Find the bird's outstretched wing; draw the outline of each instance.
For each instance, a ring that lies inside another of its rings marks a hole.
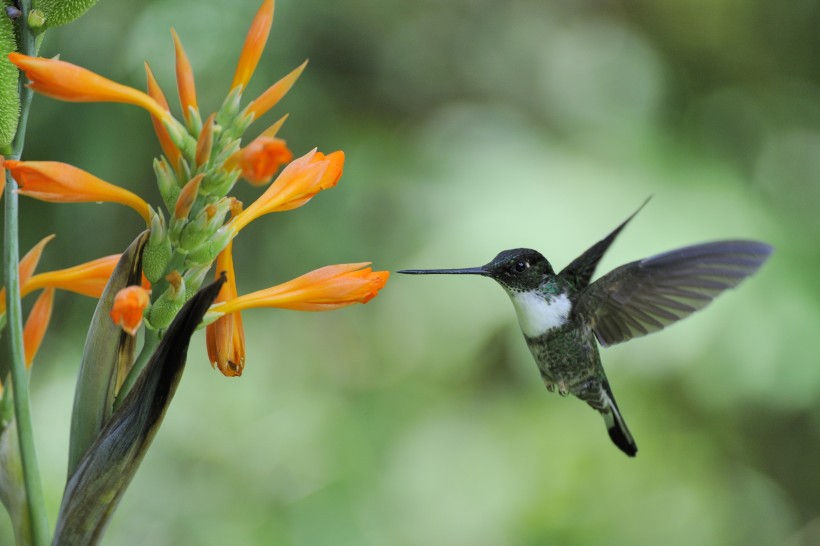
[[[580,296],[573,309],[573,313],[579,313],[591,327],[601,345],[608,346],[660,330],[704,307],[722,292],[737,285],[745,278],[756,272],[767,259],[773,250],[768,244],[752,241],[719,241],[682,248],[630,263],[617,268],[590,285]]]
[[[638,209],[616,228],[606,237],[595,244],[574,260],[561,271],[559,275],[569,281],[576,290],[582,290],[588,286],[598,264],[606,251],[621,231],[648,202],[651,198],[650,195]]]

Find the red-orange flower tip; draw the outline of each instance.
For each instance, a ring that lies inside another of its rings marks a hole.
[[[25,72],[31,82],[29,87],[40,93],[61,100],[77,102],[112,102],[132,104],[143,108],[159,118],[164,119],[169,116],[168,112],[156,101],[148,95],[135,89],[115,82],[83,68],[61,60],[27,56],[13,51],[8,56],[12,63]]]
[[[111,319],[125,331],[132,336],[136,334],[143,321],[143,315],[145,310],[150,303],[149,292],[140,286],[133,285],[122,289],[116,294],[112,309],[110,313]]]
[[[146,202],[134,193],[104,181],[87,172],[66,163],[47,161],[26,161],[6,160],[5,165],[20,185],[19,194],[50,202],[114,202],[129,206],[140,214],[146,222],[150,225],[150,207]]]
[[[246,86],[255,70],[269,35],[274,13],[274,0],[264,0],[256,14],[247,34],[230,89]]]

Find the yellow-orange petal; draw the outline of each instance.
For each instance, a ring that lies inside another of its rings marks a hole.
[[[136,334],[143,321],[143,315],[150,302],[149,292],[144,289],[140,286],[133,285],[119,290],[115,296],[114,302],[110,314],[111,319],[125,331],[132,336]]]
[[[248,105],[245,111],[253,115],[256,120],[276,105],[291,88],[303,71],[309,61],[306,60],[298,67],[282,78],[271,86],[257,98]]]
[[[95,298],[100,297],[111,275],[119,260],[121,255],[117,254],[98,259],[65,269],[37,274],[32,276],[27,284],[21,287],[21,295],[24,296],[29,293],[40,288],[49,287],[65,290]]]
[[[320,191],[331,188],[337,184],[345,156],[339,152],[315,161],[317,152],[314,150],[291,162],[285,168],[260,197],[229,222],[230,229],[235,233],[243,228],[254,219],[269,213],[289,210],[302,206]],[[331,173],[325,176],[329,168]]]
[[[270,307],[309,311],[321,311],[334,309],[357,303],[365,303],[377,295],[388,279],[389,271],[372,271],[367,262],[363,263],[332,265],[321,268],[279,285],[242,296],[226,302],[213,305],[209,312],[226,314],[251,308]]]
[[[243,178],[252,185],[259,186],[267,184],[281,167],[293,159],[293,154],[283,139],[261,136],[255,139],[249,144],[233,154],[226,163],[232,168],[241,168]]]
[[[54,288],[46,288],[37,299],[28,316],[24,327],[23,336],[25,362],[27,367],[30,367],[39,349],[49,324],[53,308]]]
[[[141,107],[161,119],[171,116],[150,96],[138,90],[112,81],[86,69],[61,60],[27,56],[13,51],[9,56],[10,61],[24,71],[31,82],[30,87],[40,93],[61,100],[77,102],[112,102],[132,104]]]
[[[231,86],[232,90],[240,86],[245,87],[252,77],[268,38],[274,14],[274,0],[264,0],[254,18],[248,31]]]
[[[241,313],[237,311],[224,315],[206,327],[206,344],[210,362],[226,376],[240,376],[244,368],[245,358],[245,344]],[[224,273],[226,277],[226,281],[223,285],[215,301],[219,302],[226,301],[236,298],[237,293],[232,256],[232,242],[218,255],[215,268],[217,278]]]
[[[7,160],[5,164],[21,187],[16,192],[41,200],[52,202],[114,202],[129,206],[140,214],[150,226],[150,214],[149,205],[137,195],[129,191],[104,181],[87,172],[66,163],[45,161],[19,161]]]
[[[176,165],[181,153],[172,140],[166,128],[161,119],[152,114],[151,119],[154,130],[163,152],[170,161],[172,165]],[[148,93],[164,110],[169,111],[169,106],[165,97],[148,64],[149,63],[145,63],[146,76],[147,80],[147,89]]]
[[[184,116],[187,120],[189,116],[189,107],[198,110],[194,77],[190,62],[183,48],[180,40],[175,30],[171,29],[174,42],[176,63],[176,75],[179,97]]]

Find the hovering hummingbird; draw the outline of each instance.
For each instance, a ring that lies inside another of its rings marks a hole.
[[[769,245],[755,241],[733,240],[712,242],[677,249],[620,266],[594,282],[590,282],[599,261],[622,229],[647,202],[606,237],[591,247],[557,274],[545,257],[533,249],[521,248],[502,251],[488,264],[478,267],[457,269],[401,270],[405,274],[445,274],[478,275],[492,278],[502,286],[512,300],[521,329],[547,389],[552,393],[556,388],[561,396],[572,394],[588,404],[603,416],[611,440],[628,456],[636,456],[637,446],[619,410],[602,366],[596,341],[605,347],[658,331],[704,307],[723,291],[734,287],[761,267],[774,249]]]

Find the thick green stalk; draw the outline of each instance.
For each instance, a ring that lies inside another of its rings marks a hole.
[[[50,540],[44,497],[35,448],[29,396],[28,377],[24,359],[22,313],[20,300],[18,220],[18,197],[15,192],[17,185],[8,172],[5,177],[4,254],[4,274],[6,281],[11,375],[15,413],[32,536],[34,546],[46,546]],[[19,159],[23,150],[27,118],[32,96],[31,90],[23,85],[25,78],[21,76],[19,89],[21,109],[17,133],[13,141],[12,159]],[[19,3],[22,13],[20,20],[20,52],[29,55],[36,55],[35,37],[25,24],[31,4],[30,0],[23,0]]]

